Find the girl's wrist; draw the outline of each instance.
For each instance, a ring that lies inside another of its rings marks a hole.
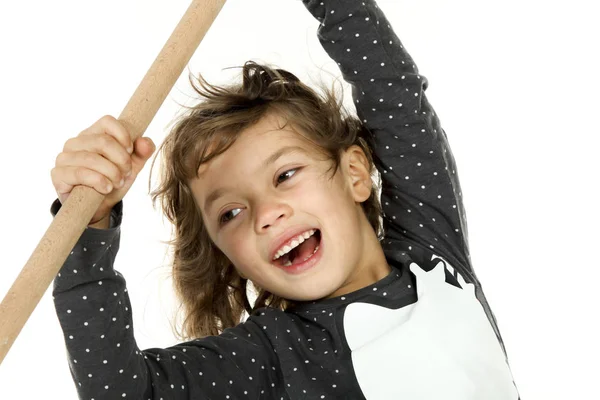
[[[93,221],[93,220],[88,224],[88,228],[103,229],[108,229],[110,226],[110,212],[108,215],[97,221]]]

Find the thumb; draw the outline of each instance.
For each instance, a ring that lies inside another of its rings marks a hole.
[[[154,143],[151,138],[147,137],[141,137],[136,140],[135,153],[142,158],[146,160],[152,155],[156,148]]]
[[[133,167],[136,173],[142,169],[146,162],[154,152],[156,148],[155,144],[150,138],[146,137],[140,137],[135,140],[134,145],[134,151],[132,154],[132,159]]]
[[[150,138],[144,137],[139,137],[134,143],[134,151],[132,155],[135,161],[141,161],[144,163],[148,160],[155,150],[156,146]]]

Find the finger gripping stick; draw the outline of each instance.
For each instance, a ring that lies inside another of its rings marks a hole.
[[[58,272],[105,197],[92,188],[77,185],[73,190],[57,214],[0,305],[0,363],[1,363],[32,312]],[[127,128],[133,142],[143,134],[224,5],[225,0],[193,0],[191,4],[151,66],[127,104],[118,119]]]

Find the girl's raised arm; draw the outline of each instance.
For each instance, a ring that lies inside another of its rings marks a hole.
[[[426,97],[427,79],[418,73],[416,65],[394,32],[384,14],[374,0],[327,0],[303,0],[305,6],[321,23],[317,33],[322,46],[339,66],[345,80],[352,85],[352,93],[358,116],[374,135],[376,165],[382,176],[382,205],[384,213],[385,246],[396,240],[408,241],[442,256],[454,265],[462,267],[467,279],[474,280],[469,255],[466,218],[462,202],[460,185],[453,156],[440,122]]]
[[[445,133],[425,94],[428,84],[427,79],[419,74],[417,67],[397,36],[375,0],[303,0],[304,5],[321,23],[317,34],[324,49],[339,66],[344,79],[352,85],[352,93],[358,116],[374,135],[374,159],[382,178],[382,201],[385,238],[382,244],[386,254],[398,259],[405,257],[404,252],[410,249],[413,259],[421,258],[419,265],[433,268],[432,254],[442,257],[450,263],[466,282],[474,284],[477,298],[481,302],[499,340],[502,341],[495,319],[472,267],[469,253],[467,223],[456,165]]]

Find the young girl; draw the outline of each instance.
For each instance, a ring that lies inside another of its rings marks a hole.
[[[470,263],[466,219],[454,160],[441,125],[424,93],[428,85],[373,0],[304,0],[305,7],[320,21],[319,38],[326,51],[338,64],[345,80],[350,83],[359,119],[346,115],[339,102],[328,91],[323,99],[289,72],[246,62],[241,84],[220,88],[203,83],[197,90],[205,99],[180,120],[162,144],[163,165],[161,185],[153,194],[175,227],[173,277],[185,314],[182,335],[190,341],[165,349],[139,350],[134,339],[129,299],[123,276],[113,268],[119,245],[124,196],[155,148],[150,138],[139,138],[133,144],[121,123],[108,116],[66,143],[51,175],[59,197],[52,206],[54,216],[74,185],[89,185],[107,196],[57,276],[53,294],[65,338],[72,375],[81,399],[127,398],[142,399],[518,399],[497,326]],[[371,175],[376,167],[381,176],[381,204]],[[258,296],[252,306],[246,290],[255,288]],[[244,310],[251,316],[241,322]]]

